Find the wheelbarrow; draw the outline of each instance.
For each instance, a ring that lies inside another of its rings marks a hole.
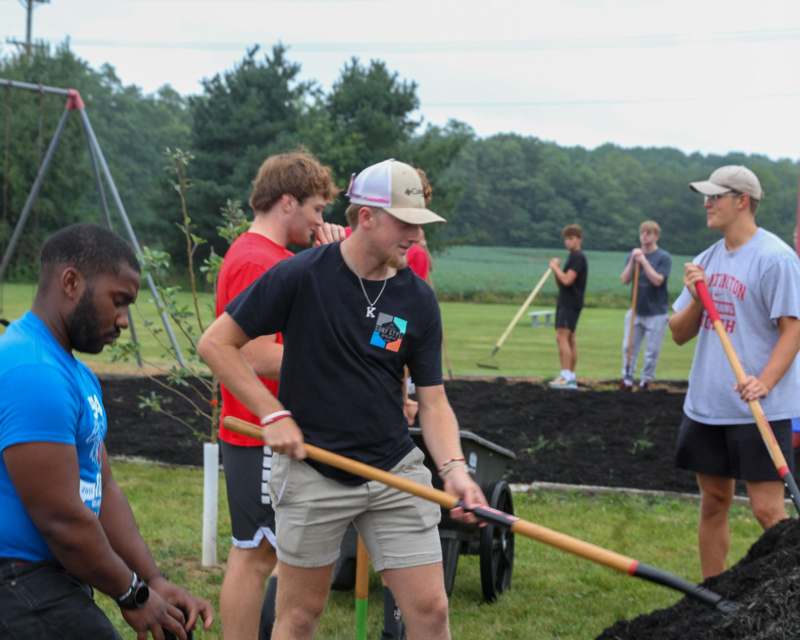
[[[449,510],[443,509],[439,530],[442,549],[445,587],[448,597],[453,592],[459,556],[463,554],[479,555],[482,594],[485,602],[493,602],[503,592],[510,588],[514,561],[514,535],[509,528],[490,523],[481,528],[457,522],[450,518]],[[486,497],[489,506],[513,515],[513,501],[509,484],[503,478],[510,462],[516,458],[514,453],[468,431],[460,431],[461,446],[470,471]],[[355,575],[357,534],[355,528],[351,526],[343,539],[340,557],[333,572],[332,589],[349,590],[355,586]],[[426,455],[425,464],[432,472],[434,488],[442,489],[443,484],[427,451],[420,428],[410,428],[410,433],[415,443]]]

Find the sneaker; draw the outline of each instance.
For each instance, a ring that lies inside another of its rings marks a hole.
[[[647,391],[649,388],[649,382],[647,381],[641,381],[639,385],[639,390],[642,391]]]
[[[557,378],[549,382],[549,386],[551,389],[568,390],[577,390],[578,388],[576,380],[567,380],[560,376]]]
[[[633,391],[633,380],[629,378],[623,378],[619,384],[619,389],[623,391]]]

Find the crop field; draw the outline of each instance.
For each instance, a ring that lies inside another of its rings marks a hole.
[[[433,257],[434,270],[432,274],[438,295],[444,300],[483,301],[488,302],[515,299],[523,300],[532,289],[543,273],[551,257],[560,257],[563,266],[569,252],[562,248],[546,249],[529,249],[525,248],[460,246],[449,248]],[[627,258],[627,252],[599,251],[587,250],[586,254],[589,265],[589,276],[586,294],[587,306],[601,307],[606,306],[627,307],[631,287],[620,284],[619,275]],[[670,299],[678,296],[682,280],[682,266],[684,262],[691,260],[691,256],[673,255],[673,272],[669,280]],[[539,302],[554,302],[557,292],[555,282],[551,277],[540,293]]]

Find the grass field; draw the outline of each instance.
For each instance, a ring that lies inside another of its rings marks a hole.
[[[558,256],[564,265],[568,252],[563,248],[543,249],[461,246],[452,247],[433,257],[434,270],[432,274],[438,294],[444,300],[465,300],[472,301],[523,300],[532,289],[547,267],[550,258]],[[619,276],[628,256],[628,252],[615,252],[586,250],[589,267],[589,275],[586,294],[586,305],[597,307],[627,307],[630,295],[630,287],[620,284]],[[690,260],[690,256],[673,255],[673,270],[669,282],[671,299],[677,296],[681,287],[683,263]],[[551,277],[540,293],[541,301],[553,304],[557,292],[556,285]]]
[[[512,589],[490,606],[481,602],[478,556],[461,556],[450,610],[453,637],[462,640],[484,640],[488,638],[539,640],[588,640],[615,621],[674,604],[681,594],[623,575],[517,535]],[[541,492],[514,495],[517,516],[624,554],[694,581],[700,580],[696,549],[696,502],[673,499]],[[199,566],[202,499],[202,470],[114,460],[112,464],[116,478],[128,496],[144,535],[164,571],[194,592],[211,600],[217,610],[223,567],[204,569]],[[329,640],[350,640],[353,636],[353,594],[334,591],[317,636]],[[732,538],[731,562],[738,560],[761,533],[746,507],[736,504],[731,512]],[[369,638],[379,637],[382,612],[381,588],[377,575],[372,574],[369,605]],[[217,552],[222,562],[226,556],[230,533],[224,490],[219,503],[220,523]],[[116,606],[103,596],[100,602],[127,639],[136,637],[120,618]],[[212,639],[221,638],[219,623],[211,631],[194,637]]]
[[[441,302],[448,360],[454,376],[485,375],[552,377],[558,372],[558,360],[553,328],[549,327],[533,328],[526,314],[501,348],[496,360],[501,368],[495,372],[479,368],[477,362],[486,359],[518,308],[518,304],[496,303]],[[600,380],[619,378],[621,363],[621,346],[625,308],[584,308],[578,325],[577,338],[579,355],[578,374],[581,378]],[[133,314],[146,361],[163,362],[163,350],[157,340],[163,341],[163,334],[154,337],[144,326],[144,320],[161,327],[148,290],[142,290]],[[684,379],[688,376],[693,350],[691,345],[680,348],[673,343],[667,331],[657,373],[660,379]],[[7,283],[4,287],[4,316],[10,318],[19,317],[30,305],[34,291],[33,285]],[[97,356],[80,356],[99,370],[135,370],[135,365],[110,365],[110,354],[104,353]],[[204,294],[201,307],[211,319],[211,295]],[[189,296],[185,294],[181,298],[184,304],[189,305]],[[549,308],[535,305],[539,309]],[[184,350],[188,345],[183,341]]]

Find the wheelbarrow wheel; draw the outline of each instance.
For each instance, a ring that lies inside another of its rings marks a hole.
[[[510,588],[514,559],[514,534],[509,528],[490,523],[480,529],[479,556],[482,593],[486,602],[494,602],[500,594]],[[491,507],[513,515],[513,507],[512,494],[508,483],[503,480],[499,480],[492,484],[486,493],[488,502]]]
[[[449,597],[453,592],[458,561],[460,552],[461,542],[457,536],[445,536],[440,533],[441,537],[440,539],[442,550],[442,556],[444,579],[446,593]]]

